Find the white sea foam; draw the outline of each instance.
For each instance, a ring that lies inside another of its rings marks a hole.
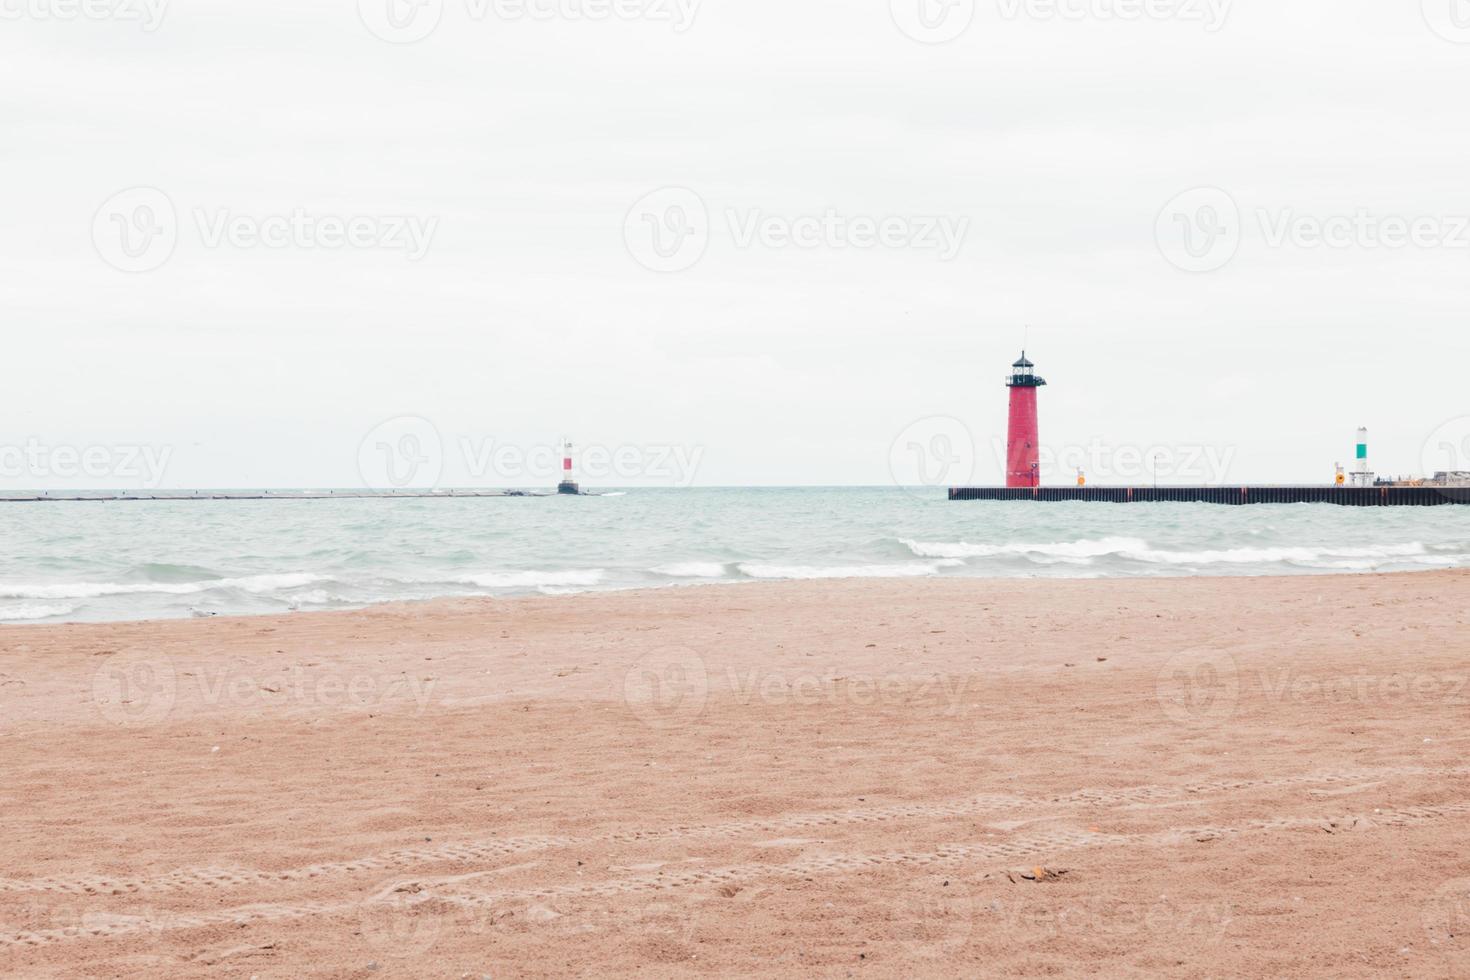
[[[1091,564],[1093,559],[1115,556],[1132,561],[1168,565],[1253,565],[1326,563],[1324,567],[1351,569],[1371,568],[1382,562],[1403,559],[1422,559],[1421,563],[1438,565],[1443,563],[1427,556],[1427,548],[1421,543],[1393,544],[1367,547],[1262,547],[1204,550],[1174,551],[1151,547],[1142,539],[1127,537],[1110,537],[1098,540],[1029,544],[1022,543],[998,545],[902,541],[916,556],[968,558],[1011,556],[1050,558],[1076,564]],[[1335,564],[1343,560],[1354,564]]]
[[[844,566],[817,566],[783,565],[750,562],[741,563],[738,567],[742,573],[756,579],[824,579],[920,577],[937,574],[941,568],[960,565],[964,563],[956,558],[938,561],[917,563]]]
[[[210,588],[236,588],[254,594],[267,594],[280,591],[285,591],[331,580],[326,576],[304,573],[284,573],[282,574],[267,574],[234,579],[228,579],[213,583],[205,583]]]
[[[1148,543],[1140,539],[1127,537],[1111,537],[1098,540],[1028,544],[1024,543],[997,545],[959,543],[935,543],[917,542],[906,539],[902,541],[916,556],[930,558],[961,558],[1032,554],[1060,558],[1091,558],[1136,551],[1145,551]]]
[[[1147,548],[1124,553],[1124,557],[1146,562],[1175,565],[1242,564],[1308,564],[1337,560],[1354,560],[1376,562],[1427,555],[1427,551],[1421,543],[1360,548],[1299,547],[1274,547],[1192,551],[1167,551]]]
[[[601,569],[584,570],[500,572],[485,573],[461,578],[460,583],[485,588],[524,588],[533,589],[567,587],[591,587],[603,582],[605,571]]]
[[[0,606],[0,621],[15,622],[35,620],[67,615],[76,610],[76,605],[67,605],[28,603],[22,603],[15,606]]]
[[[1417,566],[1427,566],[1447,568],[1452,568],[1470,565],[1470,555],[1462,554],[1453,554],[1449,555],[1429,555],[1402,560]]]
[[[214,590],[233,589],[261,595],[293,589],[329,580],[325,576],[303,573],[284,573],[184,583],[91,583],[84,582],[0,584],[0,598],[57,600],[98,598],[109,596],[159,594],[164,595],[194,595]]]
[[[654,567],[651,571],[660,575],[677,578],[720,578],[726,575],[726,565],[716,562],[679,562]]]

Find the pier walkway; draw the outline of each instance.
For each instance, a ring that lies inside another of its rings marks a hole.
[[[975,501],[1102,502],[1111,503],[1194,502],[1228,505],[1316,503],[1346,506],[1435,506],[1453,504],[1470,504],[1470,486],[1413,486],[1345,487],[1323,485],[1317,486],[1153,487],[1072,486],[1028,488],[985,487],[949,489],[949,500]]]

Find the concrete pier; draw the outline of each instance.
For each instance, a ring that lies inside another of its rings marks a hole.
[[[1139,503],[1160,502],[1205,503],[1227,505],[1312,503],[1362,507],[1373,506],[1433,506],[1470,503],[1470,486],[1416,486],[1349,487],[1321,486],[1143,487],[1077,486],[1024,488],[986,487],[948,489],[951,501],[1005,501]]]

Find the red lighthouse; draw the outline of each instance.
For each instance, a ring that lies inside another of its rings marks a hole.
[[[1040,486],[1040,473],[1037,389],[1047,384],[1045,380],[1035,375],[1033,362],[1028,359],[1023,351],[1007,380],[1010,396],[1006,483],[1007,487],[1033,488]]]

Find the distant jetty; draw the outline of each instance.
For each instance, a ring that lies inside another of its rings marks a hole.
[[[446,498],[516,498],[557,496],[549,491],[446,489],[442,490],[302,490],[182,491],[85,493],[76,491],[15,493],[0,495],[0,503],[79,502],[134,502],[153,501],[266,500],[272,501],[361,499],[378,500]]]
[[[1321,485],[1317,486],[1147,487],[1074,486],[1015,488],[993,487],[952,488],[947,492],[951,501],[1026,501],[1049,502],[1151,503],[1163,502],[1220,504],[1225,505],[1313,503],[1360,507],[1383,506],[1433,506],[1470,503],[1470,486],[1382,486],[1362,487]]]

